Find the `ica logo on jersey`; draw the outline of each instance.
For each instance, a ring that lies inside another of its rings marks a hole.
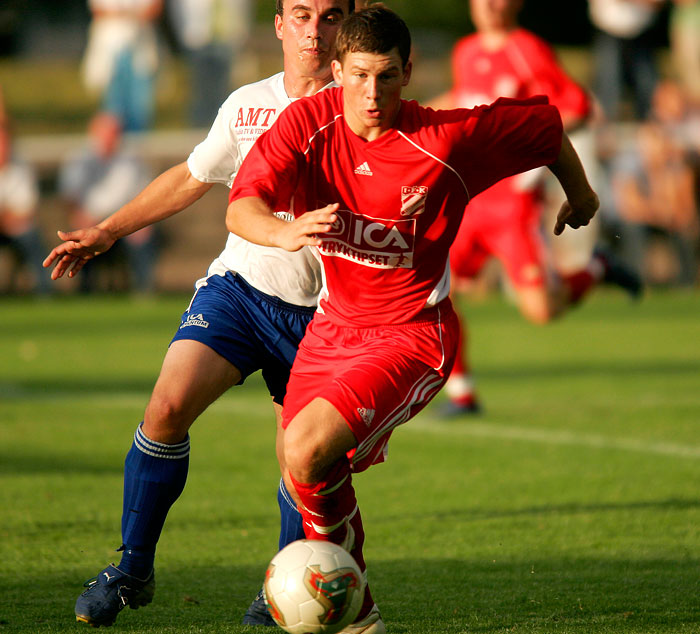
[[[323,244],[318,249],[325,255],[344,258],[374,268],[412,268],[415,243],[415,218],[391,219],[379,219],[356,214],[348,210],[339,209],[336,213],[337,219],[330,231],[322,235]]]

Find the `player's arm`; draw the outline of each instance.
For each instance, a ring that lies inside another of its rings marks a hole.
[[[329,232],[336,217],[335,212],[338,208],[338,203],[331,204],[319,209],[305,213],[290,223],[275,216],[272,208],[261,198],[253,196],[234,199],[227,208],[226,225],[228,230],[253,243],[265,246],[279,247],[289,251],[297,251],[306,246],[320,246],[322,242],[317,234]]]
[[[558,235],[562,233],[567,225],[575,229],[588,224],[595,214],[599,206],[598,196],[592,188],[589,183],[579,158],[567,135],[563,133],[561,150],[556,161],[548,166],[561,185],[567,197],[557,216],[553,234]]]
[[[200,198],[212,187],[213,183],[201,182],[192,176],[185,161],[171,168],[159,176],[132,200],[97,225],[80,230],[68,232],[58,231],[58,236],[63,242],[53,249],[42,265],[47,268],[55,264],[51,277],[55,280],[67,273],[69,277],[75,276],[83,267],[87,261],[111,248],[115,241],[136,231],[173,215],[186,208]]]
[[[585,128],[589,121],[590,117],[588,114],[584,115],[570,111],[561,111],[561,115],[564,129],[569,135]]]
[[[529,94],[534,95],[540,94],[547,95],[551,104],[555,105],[559,110],[565,132],[569,134],[585,126],[591,117],[593,104],[591,95],[568,74],[560,63],[554,50],[547,42],[533,35],[530,44],[528,65],[530,76],[527,82]]]

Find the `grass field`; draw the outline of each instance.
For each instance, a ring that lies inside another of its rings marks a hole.
[[[443,422],[434,415],[441,399],[393,435],[389,462],[355,478],[367,530],[366,554],[372,587],[391,634],[481,633],[696,634],[700,626],[700,295],[669,292],[652,294],[634,306],[616,294],[599,294],[564,320],[542,329],[527,324],[499,298],[468,305],[474,362],[486,411],[482,417]],[[186,297],[163,297],[150,302],[96,298],[1,299],[0,377],[0,632],[88,632],[74,622],[73,605],[82,583],[118,556],[122,463]],[[232,633],[257,631],[238,622],[260,585],[266,563],[276,551],[277,516],[272,414],[261,382],[256,376],[212,406],[193,428],[190,477],[184,494],[172,510],[157,552],[157,596],[151,607],[122,613],[112,631],[136,633]]]

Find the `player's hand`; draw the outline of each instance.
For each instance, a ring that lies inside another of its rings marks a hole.
[[[554,235],[560,235],[568,224],[573,230],[589,224],[599,207],[599,200],[597,195],[591,191],[592,195],[587,197],[583,200],[578,202],[574,205],[568,199],[563,203],[557,216],[554,228]]]
[[[297,251],[306,246],[320,246],[323,240],[318,236],[331,230],[333,224],[337,219],[336,213],[340,204],[334,203],[322,208],[305,213],[290,223],[286,223],[280,230],[277,239],[279,246],[289,251]]]
[[[53,249],[43,262],[44,268],[49,268],[53,263],[54,267],[50,277],[55,280],[67,273],[70,278],[74,277],[85,265],[89,260],[106,251],[114,244],[115,240],[110,233],[97,227],[88,228],[69,232],[57,231],[58,236],[63,242]]]

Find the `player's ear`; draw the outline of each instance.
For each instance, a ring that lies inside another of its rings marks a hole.
[[[342,85],[342,64],[337,59],[331,60],[331,67],[333,79],[337,85]]]
[[[284,39],[283,38],[283,19],[279,14],[275,14],[275,21],[274,19],[276,37],[280,40]]]
[[[404,69],[403,73],[402,86],[407,86],[410,80],[411,75],[412,71],[412,61],[408,60]]]

